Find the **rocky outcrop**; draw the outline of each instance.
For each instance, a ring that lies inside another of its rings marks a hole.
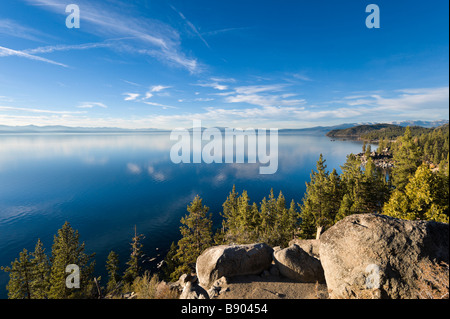
[[[274,252],[274,260],[281,275],[288,278],[296,281],[313,283],[317,282],[322,283],[325,281],[323,269],[319,260],[306,252],[296,244],[295,244],[287,248]]]
[[[320,258],[331,298],[415,298],[415,288],[420,270],[417,265],[423,260],[445,261],[448,265],[449,255],[449,225],[430,221],[409,221],[397,219],[382,215],[370,214],[350,215],[337,223],[323,234],[320,239]]]
[[[194,283],[188,282],[187,282],[183,289],[179,298],[180,299],[209,299],[209,296],[207,292],[200,286]]]
[[[249,275],[260,274],[271,266],[273,249],[269,246],[260,242],[259,244],[241,245],[224,245],[211,247],[205,250],[198,258],[196,264],[196,273],[198,277],[200,285],[205,288],[209,288],[215,281],[224,276],[229,277],[240,275]]]

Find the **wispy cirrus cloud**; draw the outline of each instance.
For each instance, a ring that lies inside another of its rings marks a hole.
[[[32,49],[30,49],[22,50],[21,52],[29,54],[39,54],[52,53],[56,51],[60,51],[81,50],[86,50],[91,49],[111,47],[113,45],[112,40],[108,40],[103,42],[97,43],[89,43],[73,45],[56,45],[40,47]]]
[[[188,26],[194,33],[206,46],[206,47],[210,48],[210,46],[207,41],[206,41],[202,35],[198,30],[196,26],[188,20],[182,12],[178,10],[172,5],[169,6],[181,17],[181,18]]]
[[[438,109],[442,110],[445,105],[448,105],[449,99],[449,87],[440,87],[436,88],[426,88],[404,89],[396,90],[393,92],[369,92],[365,94],[358,94],[346,96],[342,99],[337,99],[334,103],[345,104],[352,107],[367,107],[374,111],[399,113],[410,112],[430,112],[430,110]]]
[[[150,87],[150,92],[160,92],[166,89],[171,88],[171,86],[157,85]]]
[[[151,56],[167,64],[185,68],[190,72],[194,73],[199,71],[199,65],[196,59],[187,57],[182,51],[179,33],[172,27],[158,20],[137,17],[127,14],[108,4],[83,0],[79,0],[76,4],[83,8],[82,15],[83,26],[81,27],[84,31],[98,36],[117,37],[121,37],[123,41],[128,40],[126,45],[119,42],[114,45],[107,43],[100,44],[124,51]],[[58,14],[65,15],[65,6],[71,2],[60,0],[24,0],[28,3],[34,5],[39,5],[44,9]],[[93,43],[91,46],[77,47],[72,47],[68,46],[64,49],[71,49],[92,48],[96,47]]]
[[[141,97],[141,93],[123,93],[123,95],[125,95],[124,101],[131,101],[144,102],[149,99],[153,97],[156,94],[160,96],[169,96],[169,93],[163,92],[161,92],[168,89],[172,87],[171,86],[159,85],[155,85],[150,87],[148,91],[144,94],[142,98],[139,97]],[[150,103],[146,103],[152,105],[163,106],[169,108],[171,107],[160,104],[148,102]]]
[[[177,109],[178,107],[162,104],[154,102],[144,101],[142,102],[148,105],[162,107],[164,109]]]
[[[46,109],[30,108],[19,107],[7,106],[0,106],[0,111],[16,111],[32,113],[56,114],[62,115],[73,114],[82,114],[86,112],[80,111],[70,111],[50,110]]]
[[[31,60],[43,62],[47,63],[64,67],[69,67],[65,64],[61,63],[48,59],[44,58],[21,51],[15,50],[8,48],[0,46],[0,57],[16,56],[19,57],[25,58]]]
[[[9,19],[0,19],[0,35],[4,35],[19,38],[38,42],[42,42],[42,38],[49,38],[50,36],[44,33],[33,28],[28,27],[18,23],[13,20]]]
[[[84,108],[89,109],[96,107],[105,108],[108,106],[103,103],[99,102],[83,102],[76,107],[80,108]]]
[[[277,84],[271,84],[269,85],[260,85],[242,86],[234,88],[234,92],[225,96],[225,101],[228,103],[245,103],[264,107],[289,106],[297,106],[306,103],[306,100],[302,99],[288,99],[298,94],[283,92],[287,85]]]
[[[213,88],[220,91],[223,91],[228,89],[228,87],[227,85],[219,84],[216,80],[215,82],[201,83],[195,84],[195,85],[203,87],[208,87]]]

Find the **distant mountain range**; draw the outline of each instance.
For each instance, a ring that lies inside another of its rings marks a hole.
[[[412,136],[417,136],[434,130],[438,130],[442,129],[447,130],[449,126],[448,121],[442,125],[442,122],[436,123],[433,124],[441,124],[437,126],[426,125],[428,126],[413,125],[416,123],[412,123],[405,126],[394,124],[365,124],[343,129],[334,129],[326,133],[326,136],[336,138],[354,138],[366,140],[375,141],[382,139],[394,140],[405,133],[406,129],[406,126],[410,127]]]
[[[391,124],[400,126],[404,127],[409,126],[418,126],[428,128],[432,128],[441,126],[449,123],[449,120],[445,120],[427,121],[418,120],[414,121],[397,121],[385,122],[382,124]],[[379,123],[371,122],[367,123],[360,123],[357,125],[368,124],[381,124]]]
[[[133,133],[148,132],[152,132],[165,131],[151,128],[145,129],[127,129],[111,127],[95,127],[91,128],[87,127],[78,127],[56,126],[37,126],[33,125],[21,126],[12,126],[0,125],[0,133]]]
[[[11,134],[20,133],[138,133],[161,132],[166,130],[152,128],[142,129],[128,129],[109,127],[95,127],[91,128],[85,127],[50,126],[37,126],[33,125],[21,126],[14,126],[0,125],[0,133],[7,133]],[[309,128],[289,129],[280,129],[279,134],[299,133],[304,134],[324,135],[333,130],[342,130],[364,125],[380,125],[380,123],[369,122],[367,123],[348,123],[332,126],[318,126]],[[449,123],[449,120],[441,120],[437,121],[407,121],[383,123],[383,125],[388,124],[405,127],[408,126],[417,126],[429,128],[436,127]],[[222,131],[225,128],[221,128]]]

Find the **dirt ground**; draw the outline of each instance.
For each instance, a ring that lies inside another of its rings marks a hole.
[[[228,279],[228,283],[216,298],[219,299],[324,299],[328,298],[327,287],[325,284],[303,283],[295,282],[283,277],[270,275],[265,277],[258,276],[239,276]]]

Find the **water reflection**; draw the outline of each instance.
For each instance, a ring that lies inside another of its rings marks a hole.
[[[234,184],[240,192],[246,188],[252,201],[259,202],[273,188],[276,193],[282,190],[287,200],[301,201],[309,176],[321,152],[326,157],[329,170],[344,164],[347,154],[361,151],[361,143],[353,141],[333,141],[323,136],[293,135],[279,135],[278,170],[274,175],[259,175],[260,164],[227,164],[223,163],[203,164],[173,164],[170,159],[170,149],[175,141],[170,141],[168,133],[153,133],[148,134],[110,134],[86,135],[82,134],[36,135],[0,135],[0,265],[8,265],[23,248],[33,251],[38,237],[42,240],[47,250],[51,250],[53,236],[63,223],[67,220],[77,229],[88,250],[97,253],[98,270],[101,275],[107,255],[112,248],[125,259],[129,252],[129,241],[133,234],[134,225],[147,236],[144,245],[148,255],[154,254],[157,247],[161,253],[179,236],[180,218],[186,214],[186,207],[196,194],[200,194],[212,213],[216,226],[220,220],[221,206]],[[2,272],[0,276],[0,297],[5,298],[7,275]]]

